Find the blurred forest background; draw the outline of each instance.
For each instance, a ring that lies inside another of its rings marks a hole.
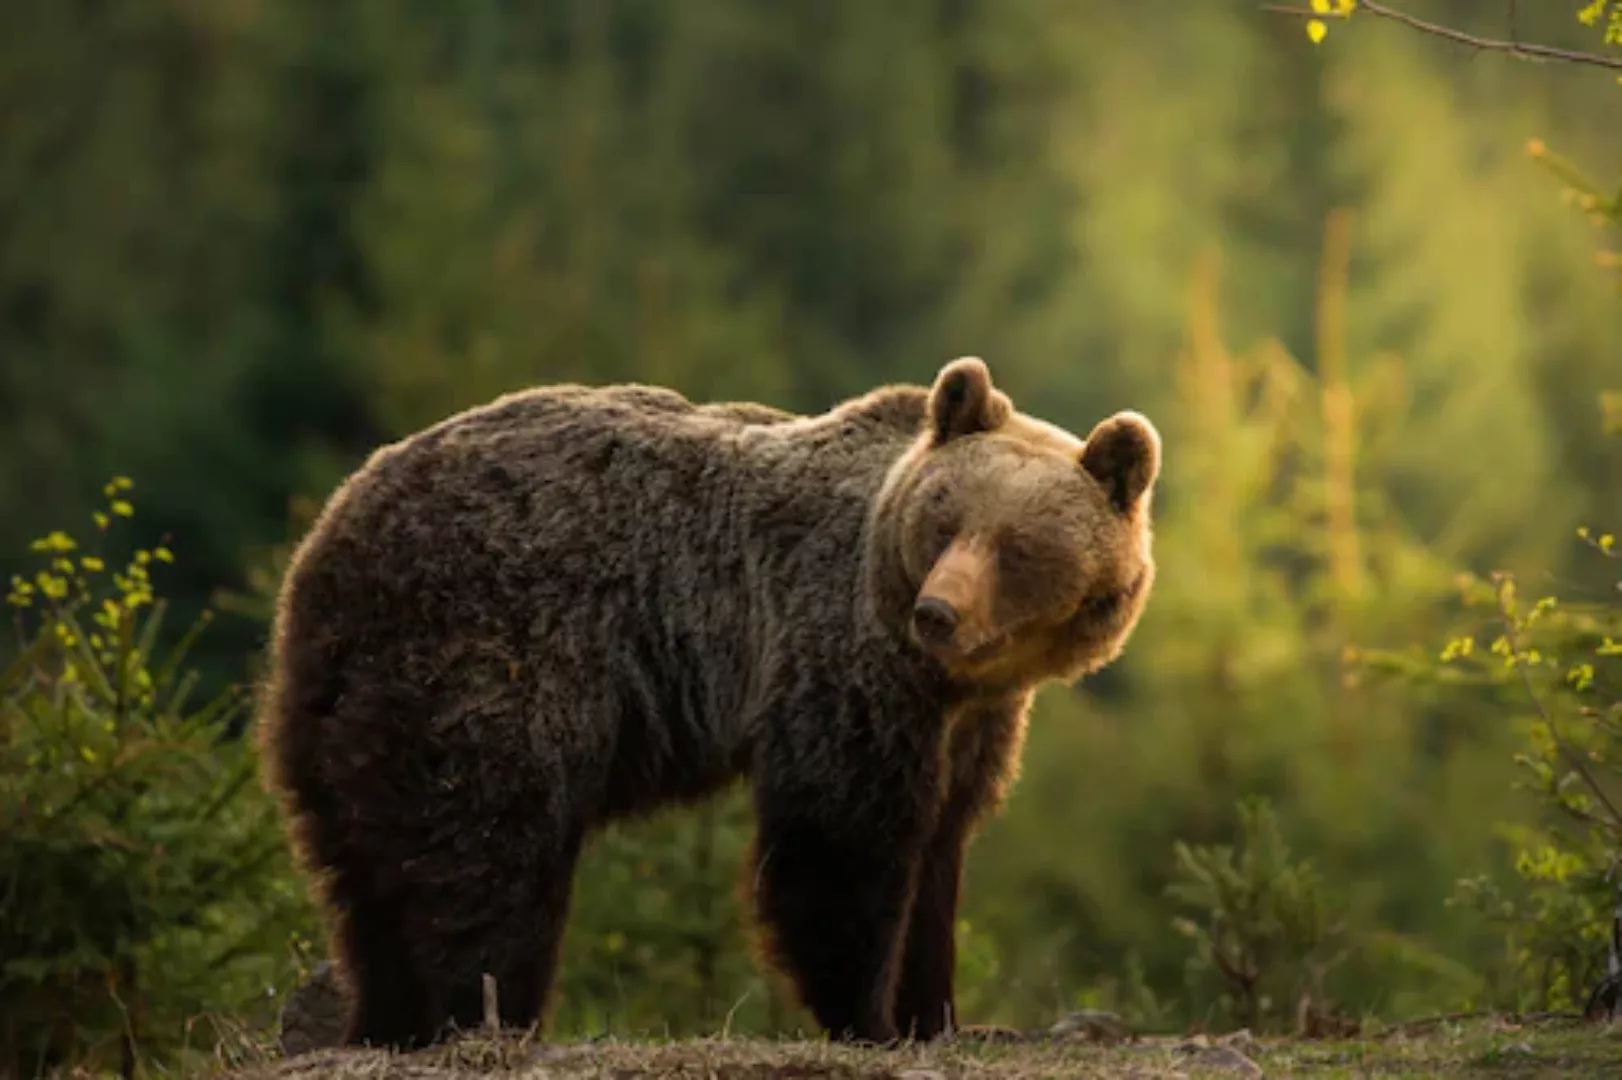
[[[1245,1023],[1294,1030],[1459,1008],[1577,1007],[1604,975],[1616,817],[1616,565],[1606,528],[1622,527],[1621,409],[1622,299],[1600,220],[1617,202],[1561,171],[1555,153],[1598,178],[1622,178],[1618,73],[1479,53],[1359,12],[1314,46],[1299,19],[1244,1],[1101,3],[1046,0],[396,0],[7,0],[0,11],[0,565],[17,621],[0,654],[0,1075],[81,1058],[126,1071],[270,1021],[294,979],[325,951],[242,735],[281,561],[327,492],[376,445],[503,391],[536,382],[637,380],[813,412],[888,380],[926,382],[947,358],[980,354],[1021,407],[1080,432],[1119,407],[1146,411],[1165,435],[1157,594],[1124,659],[1097,679],[1041,695],[1017,792],[973,848],[961,928],[964,1020],[1035,1025],[1083,1005],[1116,1009],[1144,1028]],[[806,1022],[751,966],[732,894],[749,820],[737,798],[604,837],[579,878],[554,1028],[562,1034],[786,1030]],[[1618,4],[1497,4],[1414,0],[1404,9],[1465,30],[1622,56]]]

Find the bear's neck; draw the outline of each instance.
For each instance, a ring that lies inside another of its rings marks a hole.
[[[829,413],[749,430],[739,441],[743,467],[741,517],[745,549],[763,553],[756,584],[794,642],[797,660],[820,658],[837,665],[882,663],[914,685],[923,697],[945,709],[964,696],[906,634],[913,598],[901,562],[895,522],[882,503],[888,478],[912,448],[924,416],[925,394],[919,388],[893,387],[850,402]]]

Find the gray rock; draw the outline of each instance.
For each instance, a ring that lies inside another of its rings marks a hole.
[[[1246,1077],[1261,1078],[1266,1075],[1257,1063],[1232,1046],[1218,1045],[1197,1046],[1185,1043],[1180,1049],[1189,1054],[1191,1064],[1203,1069],[1236,1073]]]
[[[1085,1041],[1112,1044],[1126,1041],[1132,1037],[1131,1029],[1117,1014],[1100,1010],[1084,1009],[1069,1013],[1049,1028],[1045,1036],[1051,1039],[1069,1041]]]
[[[291,992],[283,1007],[280,1018],[280,1049],[285,1056],[291,1057],[339,1045],[343,1037],[349,1007],[346,994],[330,961],[323,961],[313,969],[309,978]]]

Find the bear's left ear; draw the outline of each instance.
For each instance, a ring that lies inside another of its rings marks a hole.
[[[975,357],[962,357],[947,364],[938,373],[929,396],[928,417],[932,444],[941,445],[955,438],[994,429],[1008,420],[1013,410],[1009,399],[993,386],[989,370],[983,361]]]
[[[1160,467],[1161,441],[1156,428],[1145,416],[1133,411],[1122,411],[1100,422],[1087,437],[1080,461],[1081,466],[1102,485],[1116,509],[1124,513],[1134,508],[1157,479]]]

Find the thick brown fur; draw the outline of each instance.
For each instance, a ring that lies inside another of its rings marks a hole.
[[[1151,590],[1150,502],[1161,450],[1154,428],[1136,413],[1116,414],[1084,441],[1017,412],[978,359],[946,364],[931,387],[887,386],[811,418],[750,404],[694,405],[671,391],[641,386],[543,388],[509,395],[380,450],[333,495],[293,560],[279,598],[261,733],[269,784],[285,802],[296,847],[332,916],[337,964],[354,997],[349,1042],[419,1046],[481,1018],[480,973],[497,977],[502,1022],[523,1027],[541,1019],[553,979],[576,860],[590,833],[610,821],[709,796],[740,777],[751,783],[758,831],[743,878],[770,957],[832,1036],[872,1041],[934,1036],[955,1025],[953,929],[966,844],[1013,780],[1034,688],[1094,671],[1119,654]]]

